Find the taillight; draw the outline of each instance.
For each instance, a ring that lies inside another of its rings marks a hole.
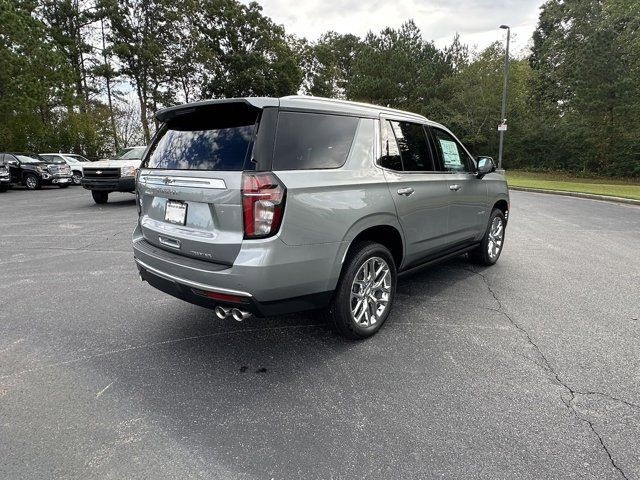
[[[242,184],[242,196],[244,231],[244,238],[258,238],[267,237],[276,233],[278,229],[283,215],[285,196],[285,188],[273,173],[243,173]]]

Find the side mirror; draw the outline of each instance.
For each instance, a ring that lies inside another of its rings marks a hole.
[[[496,170],[496,166],[492,158],[486,156],[478,157],[477,164],[477,178],[481,178],[487,174],[494,172]]]
[[[9,160],[5,163],[8,163],[6,164],[12,166],[16,166],[18,165],[18,161],[16,160]]]

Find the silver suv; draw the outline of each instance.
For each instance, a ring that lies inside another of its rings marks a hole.
[[[240,321],[251,315],[266,316],[322,308],[337,331],[348,337],[359,339],[373,335],[384,323],[392,310],[398,273],[466,253],[473,261],[492,266],[502,251],[510,201],[504,174],[496,172],[492,158],[474,158],[448,129],[416,114],[359,103],[297,96],[280,98],[249,98],[206,101],[163,109],[155,115],[162,125],[145,155],[137,179],[138,223],[133,235],[134,257],[143,280],[160,290],[194,304],[215,309],[220,319],[229,316]]]

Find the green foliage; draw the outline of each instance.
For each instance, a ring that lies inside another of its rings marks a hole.
[[[353,74],[353,66],[363,44],[357,36],[349,34],[343,35],[331,31],[324,34],[308,51],[309,56],[308,63],[305,67],[307,90],[311,95],[332,98],[344,98]]]
[[[288,42],[284,29],[262,14],[262,8],[255,2],[245,5],[233,0],[215,0],[200,4],[199,29],[202,35],[200,49],[205,51],[203,57],[205,74],[203,89],[204,97],[280,96],[296,93],[302,79],[302,73],[298,65],[298,59]]]
[[[265,16],[257,3],[244,4],[237,0],[0,0],[0,150],[71,150],[98,157],[118,145],[150,140],[154,125],[153,113],[159,108],[176,103],[217,97],[280,96],[301,92],[314,95],[364,101],[414,111],[449,126],[475,154],[497,154],[504,53],[500,42],[472,54],[456,35],[450,46],[440,49],[425,39],[413,21],[361,37],[329,31],[314,42],[287,35],[284,28]],[[640,177],[640,2],[633,0],[549,0],[543,5],[528,58],[511,58],[504,160],[506,167]]]
[[[346,93],[349,98],[421,112],[425,111],[432,100],[438,98],[439,88],[442,81],[451,71],[451,67],[446,61],[446,56],[435,47],[433,43],[424,41],[418,28],[412,20],[404,24],[397,30],[389,28],[385,29],[378,35],[370,33],[366,36],[353,63],[351,78],[347,81]]]
[[[589,171],[611,175],[640,175],[640,127],[635,120],[640,112],[640,87],[637,80],[640,67],[638,54],[640,13],[638,1],[622,0],[552,0],[543,6],[539,25],[534,35],[534,44],[530,61],[534,71],[531,100],[542,119],[555,130],[546,141],[552,157],[544,159],[541,152],[532,164],[585,172]]]

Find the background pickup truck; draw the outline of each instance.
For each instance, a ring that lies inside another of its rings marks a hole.
[[[86,189],[91,190],[94,201],[98,204],[102,204],[107,203],[109,192],[134,192],[135,188],[135,175],[140,165],[141,159],[146,147],[142,146],[129,149],[115,159],[108,159],[95,162],[83,168],[83,176],[80,184]]]

